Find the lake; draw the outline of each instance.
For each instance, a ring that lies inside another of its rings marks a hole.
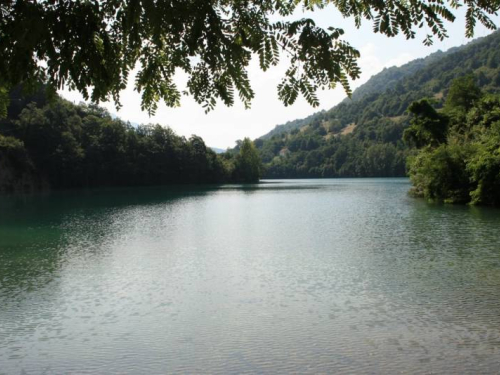
[[[56,193],[26,197],[0,197],[0,374],[45,374],[276,373],[497,373],[500,368],[500,209],[432,204],[407,196],[410,185],[407,179],[333,179],[268,181],[255,185],[120,189]]]

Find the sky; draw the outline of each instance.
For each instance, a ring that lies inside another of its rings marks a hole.
[[[283,77],[287,67],[287,61],[283,58],[277,66],[271,68],[266,72],[261,72],[257,59],[253,59],[249,67],[249,76],[255,95],[250,109],[246,109],[238,100],[231,108],[221,103],[212,111],[206,114],[203,108],[188,96],[182,96],[180,107],[170,108],[161,102],[155,115],[150,117],[147,112],[140,111],[140,94],[133,89],[134,77],[129,77],[128,88],[121,93],[122,108],[117,110],[114,102],[99,103],[112,114],[132,123],[158,123],[172,128],[177,134],[188,137],[195,134],[203,138],[207,146],[224,149],[235,146],[236,140],[246,137],[254,139],[269,132],[277,125],[308,116],[320,110],[328,110],[344,99],[346,95],[341,86],[331,90],[318,91],[320,106],[313,108],[303,98],[299,98],[292,106],[286,107],[278,100],[277,86]],[[328,7],[322,10],[313,12],[297,11],[291,18],[298,19],[304,17],[313,18],[317,25],[325,28],[330,26],[343,28],[345,32],[343,38],[360,51],[361,56],[358,62],[362,72],[361,77],[350,84],[353,89],[364,83],[373,75],[388,67],[402,65],[417,58],[421,58],[439,50],[445,51],[450,48],[468,43],[470,39],[465,38],[465,25],[463,12],[456,12],[457,18],[453,24],[445,24],[450,37],[441,42],[436,38],[433,46],[427,47],[422,42],[428,31],[424,28],[419,30],[415,39],[409,41],[402,35],[391,38],[373,33],[371,23],[366,20],[358,30],[351,19],[343,19],[333,7]],[[62,96],[75,103],[83,102],[83,98],[78,92],[66,90],[59,91]],[[183,91],[187,76],[181,72],[175,78],[179,88]],[[487,35],[492,32],[478,25],[475,32],[475,38]],[[494,17],[495,23],[499,25],[499,17]]]

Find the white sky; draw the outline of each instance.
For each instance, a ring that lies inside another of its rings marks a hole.
[[[282,78],[287,67],[284,57],[279,65],[264,72],[259,69],[258,61],[254,59],[249,68],[250,80],[255,93],[255,97],[250,110],[246,110],[238,100],[233,107],[226,107],[221,103],[212,111],[207,114],[191,97],[183,96],[180,108],[170,108],[161,103],[155,115],[151,117],[140,109],[140,95],[133,88],[134,78],[129,76],[129,85],[121,95],[122,108],[117,111],[113,102],[101,103],[102,106],[125,121],[136,123],[158,123],[172,128],[180,135],[188,137],[194,134],[201,136],[207,145],[224,149],[235,146],[235,140],[247,137],[254,139],[268,132],[279,124],[305,117],[320,110],[328,110],[346,97],[342,87],[319,92],[320,106],[314,109],[300,97],[293,106],[286,107],[278,100],[276,88]],[[373,75],[381,71],[384,67],[399,66],[414,59],[424,57],[438,50],[444,50],[467,43],[469,40],[465,37],[463,13],[459,14],[454,24],[446,24],[450,37],[442,42],[436,39],[434,45],[430,47],[423,46],[422,40],[428,32],[424,28],[414,40],[406,40],[402,35],[392,38],[373,33],[371,23],[365,21],[360,29],[356,29],[352,19],[344,19],[339,16],[335,8],[330,7],[313,13],[298,12],[294,18],[310,17],[314,19],[319,26],[326,27],[331,26],[343,28],[345,32],[343,38],[362,53],[359,64],[362,71],[361,78],[351,83],[353,89],[365,82]],[[83,101],[80,93],[64,90],[59,93],[64,97],[76,103]],[[490,32],[483,27],[477,26],[475,37],[487,36]],[[185,76],[179,73],[176,77],[180,90],[184,89]],[[497,16],[494,21],[499,25]]]

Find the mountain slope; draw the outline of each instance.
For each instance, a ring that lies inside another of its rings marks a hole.
[[[397,82],[423,68],[429,64],[456,50],[457,46],[445,52],[438,51],[424,58],[417,59],[405,64],[400,67],[395,67],[385,68],[379,73],[373,76],[365,83],[353,91],[351,98],[344,99],[342,103],[356,102],[365,96],[370,94],[382,92],[390,88],[394,87]],[[314,121],[316,116],[320,116],[326,111],[320,111],[302,119],[293,120],[281,125],[278,125],[268,133],[260,137],[262,139],[268,139],[275,135],[285,133],[297,129]]]
[[[500,33],[496,32],[488,36],[474,41],[465,46],[455,48],[449,51],[435,53],[426,58],[413,61],[399,68],[387,69],[375,76],[355,91],[352,100],[344,101],[330,110],[317,113],[302,120],[297,120],[276,128],[270,133],[255,141],[267,169],[266,177],[323,177],[346,176],[399,176],[405,174],[405,162],[408,152],[401,140],[402,133],[408,125],[408,119],[405,112],[409,104],[424,97],[429,97],[436,101],[437,108],[442,106],[452,79],[468,74],[474,74],[477,85],[487,92],[498,92],[500,87]]]

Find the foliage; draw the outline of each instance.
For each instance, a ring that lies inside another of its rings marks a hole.
[[[9,152],[20,150],[24,150],[24,146],[23,142],[18,139],[14,137],[7,137],[0,134],[0,150]]]
[[[465,203],[469,201],[469,197],[467,193],[471,187],[468,174],[466,172],[466,167],[465,158],[470,153],[470,149],[465,149],[459,144],[446,145],[442,144],[436,148],[429,147],[422,150],[414,159],[410,159],[409,166],[409,171],[411,180],[414,186],[412,193],[417,196],[422,196],[430,200],[443,201],[451,203]]]
[[[419,147],[425,146],[431,139],[435,147],[446,141],[450,120],[440,112],[453,87],[461,82],[453,83],[456,78],[467,77],[485,92],[500,92],[500,32],[474,41],[465,46],[456,48],[446,52],[438,52],[426,58],[413,61],[401,67],[384,70],[354,91],[352,100],[348,99],[329,110],[316,113],[303,120],[296,120],[278,127],[255,142],[265,166],[264,178],[342,177],[374,176],[379,177],[406,176],[406,159],[411,153],[409,146],[402,142],[403,133],[409,128],[406,137],[411,139],[411,132],[418,130],[413,136]],[[463,122],[468,124],[491,123],[500,118],[493,96],[474,101],[474,106],[467,114],[467,118],[454,108],[455,116],[462,116]],[[412,107],[415,111],[431,111],[434,115],[417,118],[407,109],[414,102],[421,102]],[[467,95],[475,92],[467,83]],[[414,116],[414,126],[410,124],[410,116]],[[425,103],[422,98],[429,98]],[[415,121],[421,121],[418,126]]]
[[[245,138],[242,142],[239,149],[240,149],[239,153],[236,157],[236,161],[235,163],[236,167],[233,173],[235,181],[252,182],[258,182],[261,175],[261,160],[257,150],[254,144],[249,138]]]
[[[424,197],[431,200],[436,200],[454,203],[467,203],[500,206],[500,95],[484,94],[475,86],[469,77],[456,80],[452,85],[453,94],[448,96],[441,116],[446,118],[449,126],[445,134],[447,138],[442,142],[436,142],[432,139],[422,140],[426,145],[420,145],[420,149],[415,157],[409,160],[409,169],[410,177],[414,186],[413,191],[415,195]],[[416,121],[425,122],[432,122],[436,118],[432,111],[428,111]]]
[[[470,175],[476,189],[470,192],[471,199],[472,203],[479,204],[488,204],[500,206],[500,121],[497,121],[481,135],[479,139],[475,144],[475,151],[470,157],[467,163],[467,170]],[[497,109],[500,109],[500,105]]]
[[[423,99],[412,103],[407,110],[414,116],[411,121],[411,126],[404,131],[403,135],[403,139],[407,144],[411,144],[419,148],[423,147],[427,145],[437,146],[445,142],[447,133],[448,121],[447,117],[440,114],[435,110],[427,99]]]
[[[0,86],[0,119],[3,118],[5,118],[7,115],[7,108],[9,103],[9,99],[8,90],[3,87]]]
[[[247,175],[254,172],[253,168],[248,172],[248,162],[261,164],[254,147],[243,153],[241,158],[235,160],[222,155],[218,155],[205,145],[204,141],[199,137],[194,135],[188,139],[176,135],[171,129],[156,124],[133,126],[118,119],[113,119],[107,111],[94,105],[74,105],[57,97],[49,105],[40,93],[31,97],[15,100],[20,91],[14,90],[11,94],[11,105],[8,118],[0,122],[0,132],[9,136],[0,135],[0,157],[9,161],[18,176],[28,171],[55,188],[68,188],[102,186],[145,185],[152,185],[178,183],[218,183],[236,180],[257,182],[260,174]]]
[[[471,176],[471,180],[477,188],[470,193],[472,199],[472,203],[496,205],[500,206],[500,96],[486,95],[469,112],[467,116],[466,129],[464,136],[472,140],[475,152],[470,156],[467,162],[467,170]]]
[[[292,104],[300,94],[312,105],[317,105],[316,90],[340,83],[350,93],[348,78],[354,79],[359,76],[358,51],[341,38],[344,30],[331,27],[325,30],[308,18],[286,21],[272,21],[278,17],[290,17],[299,6],[312,10],[331,4],[345,17],[353,17],[358,27],[363,19],[373,22],[374,31],[390,36],[402,33],[409,39],[415,36],[415,29],[426,25],[430,31],[424,42],[431,45],[433,36],[443,39],[447,34],[442,22],[454,20],[453,12],[462,4],[466,6],[466,36],[472,36],[476,20],[490,28],[496,27],[488,17],[499,9],[498,1],[453,0],[428,2],[422,0],[396,1],[284,0],[228,0],[188,1],[182,0],[66,1],[4,1],[0,7],[0,87],[14,87],[20,83],[27,85],[42,81],[46,82],[52,93],[66,84],[96,102],[113,98],[118,105],[120,92],[125,88],[131,71],[138,66],[135,88],[142,93],[142,108],[154,113],[160,99],[170,106],[179,106],[181,93],[172,77],[180,69],[188,74],[187,92],[209,111],[220,100],[227,105],[233,105],[236,93],[247,107],[254,95],[248,77],[247,69],[252,55],[257,55],[263,71],[276,64],[284,53],[289,57],[290,65],[278,89],[278,95],[285,105]]]
[[[481,96],[481,90],[477,85],[474,77],[471,73],[467,75],[454,80],[451,85],[446,100],[445,107],[446,111],[461,110],[465,112],[470,110]]]
[[[6,186],[5,175],[7,166],[11,166],[17,171],[14,174],[17,178],[23,174],[21,173],[27,171],[32,172],[33,166],[23,142],[18,139],[17,138],[0,134],[0,190]]]

